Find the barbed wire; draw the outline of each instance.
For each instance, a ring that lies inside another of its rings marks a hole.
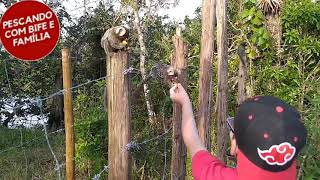
[[[69,90],[73,91],[88,84],[100,81],[106,79],[107,76],[105,76],[100,78],[92,80],[86,82],[72,87],[68,89],[63,89],[51,94],[46,97],[26,103],[23,103],[22,105],[6,108],[6,110],[1,110],[0,112],[6,112],[10,110],[15,112],[18,109],[28,105],[35,104],[39,107],[40,111],[40,119],[44,119],[43,107],[43,103],[42,102],[47,100],[53,97],[64,94],[64,92]],[[59,180],[61,179],[61,172],[60,168],[64,165],[60,164],[51,146],[48,136],[51,134],[58,132],[61,132],[65,129],[60,129],[54,132],[48,133],[47,131],[46,124],[44,121],[43,126],[43,128],[47,144],[52,155],[55,161],[55,171],[57,171],[58,176]],[[132,141],[125,146],[125,150],[129,152],[138,151],[136,150],[141,150],[141,146],[148,143],[161,138],[166,135],[169,131],[165,131],[165,133],[157,136],[151,139],[146,140],[142,142],[138,143],[136,141]],[[41,139],[43,137],[38,137],[24,143],[21,142],[20,145],[11,147],[4,150],[0,151],[0,154],[4,153],[13,149],[21,147],[34,141],[37,140]],[[121,74],[126,75],[133,72],[134,71],[138,71],[135,69],[131,66]],[[100,177],[103,172],[107,171],[109,166],[105,166],[103,170],[95,176],[96,178]],[[6,73],[7,81],[10,82],[7,70]],[[21,137],[22,139],[22,134]]]
[[[66,91],[73,91],[86,85],[103,80],[104,80],[109,76],[105,76],[92,80],[88,80],[87,82],[83,83],[80,84],[72,87],[68,89],[66,89],[60,90],[49,95],[43,98],[41,98],[37,100],[33,100],[29,102],[25,102],[22,104],[18,106],[11,107],[7,107],[6,110],[0,110],[0,113],[4,112],[8,112],[9,110],[14,111],[14,110],[22,108],[22,107],[30,105],[39,103],[40,102],[45,101],[49,99],[59,95],[63,95]],[[133,66],[128,67],[130,68],[124,70],[122,74],[124,75],[128,75],[128,74],[140,72],[138,69],[133,68]],[[9,77],[7,72],[6,70],[7,78],[8,83],[9,81]]]
[[[44,121],[43,126],[43,127],[47,144],[54,159],[56,164],[55,167],[55,169],[58,175],[58,179],[60,180],[62,179],[61,175],[61,171],[60,169],[61,167],[57,158],[51,146],[48,136],[47,127],[46,129],[46,124]],[[13,92],[11,87],[8,72],[6,66],[6,61],[5,63],[5,72],[9,88],[11,96],[13,96]],[[37,101],[37,106],[39,107],[40,111],[40,117],[44,117],[42,105],[42,101]],[[20,134],[20,147],[23,147],[23,137],[22,130],[23,129],[19,128]],[[27,173],[28,162],[25,151],[25,148],[23,148],[24,157],[26,162],[26,171]],[[16,109],[13,109],[14,114],[16,113]],[[4,152],[3,150],[2,152]]]
[[[170,132],[172,128],[166,130],[165,125],[164,123],[164,133],[138,143],[137,141],[133,140],[129,143],[123,147],[123,149],[117,158],[120,158],[125,152],[129,152],[129,153],[142,150],[142,145],[144,145],[163,138],[166,135]],[[51,134],[62,132],[64,131],[64,129],[60,129],[56,131],[49,133],[48,133],[46,128],[46,124],[44,122],[43,127],[44,133],[48,147],[53,157],[55,162],[55,166],[54,171],[57,172],[57,173],[59,180],[61,180],[61,168],[66,164],[64,163],[60,164],[52,148],[48,137]],[[46,97],[32,103],[36,103],[40,110],[41,115],[39,116],[42,118],[44,117],[43,110],[42,101],[46,100],[56,95],[61,94],[61,90],[57,92],[52,94]],[[20,145],[16,146],[0,151],[0,155],[1,154],[15,148],[23,147],[23,146],[32,142],[39,139],[44,138],[42,137],[38,137],[36,138],[35,138],[30,141],[23,143],[21,141]],[[91,179],[96,180],[100,179],[101,175],[109,170],[111,166],[111,164],[107,164],[109,165],[105,165],[103,169]],[[69,89],[73,90],[83,86],[92,82],[98,81],[103,79],[106,77],[102,77],[85,83],[80,84]],[[167,151],[166,146],[166,139],[165,141],[165,146],[164,150],[165,162],[163,176],[162,180],[165,176],[166,162],[166,155]]]
[[[101,176],[103,173],[108,171],[109,167],[107,164],[107,166],[105,165],[103,169],[91,179],[94,180],[99,180]]]
[[[56,164],[55,163],[55,168],[58,175],[58,179],[60,180],[62,179],[61,174],[61,172],[60,167],[61,167],[57,158],[51,146],[48,136],[47,128],[46,127],[46,123],[43,123],[43,127],[44,131],[47,144],[52,155],[54,159]],[[44,117],[43,110],[42,101],[38,101],[40,102],[37,102],[37,105],[40,109],[40,116],[43,117]]]
[[[33,104],[37,105],[40,110],[40,120],[46,119],[43,110],[43,102],[47,100],[56,96],[63,95],[67,91],[74,91],[74,90],[84,86],[101,80],[106,79],[107,76],[96,79],[77,85],[67,89],[60,90],[49,95],[43,98],[40,98],[36,100],[32,100],[31,102],[26,102],[21,105],[17,106],[11,107],[6,108],[6,110],[0,110],[2,112],[12,111],[15,113],[16,110],[25,106]],[[164,133],[138,143],[134,140],[130,142],[124,146],[121,152],[118,156],[121,157],[123,153],[130,152],[138,151],[142,150],[142,145],[144,145],[163,138],[166,134],[167,135],[172,129],[166,130],[166,127]],[[61,168],[66,164],[64,163],[60,164],[58,159],[53,149],[49,140],[49,135],[56,133],[64,132],[64,129],[60,129],[54,132],[48,133],[47,129],[47,125],[44,120],[43,125],[44,136],[46,140],[47,145],[54,160],[55,164],[54,170],[57,174],[59,180],[63,179],[62,178],[61,173]],[[4,153],[9,151],[23,146],[32,142],[44,138],[42,137],[38,137],[31,140],[27,142],[23,142],[22,129],[23,128],[19,128],[21,137],[20,140],[20,144],[0,151],[0,154]],[[100,179],[101,175],[109,170],[112,164],[108,164],[108,165],[103,167],[103,168],[99,173],[95,175],[93,179]],[[125,75],[135,72],[139,72],[140,71],[135,69],[131,66],[122,73]],[[5,61],[5,68],[6,76],[8,83],[9,89],[12,95],[12,91],[9,79],[8,71],[6,65]],[[165,157],[165,162],[164,171],[166,168],[166,140],[165,143],[164,153]],[[27,166],[27,158],[24,150],[24,154],[26,161],[26,168]],[[77,57],[70,57],[74,59],[80,59]],[[73,10],[81,9],[83,7],[80,7]],[[8,61],[13,59],[4,59]],[[100,59],[106,59],[105,57],[103,58],[97,58]],[[94,3],[90,2],[87,4]],[[60,57],[56,59],[61,59]],[[29,118],[24,117],[27,119]]]
[[[149,143],[162,138],[169,133],[170,133],[172,128],[170,128],[170,129],[166,131],[162,134],[156,136],[150,139],[145,140],[139,143],[134,140],[133,140],[124,146],[121,151],[117,156],[116,159],[119,159],[123,154],[127,152],[129,153],[138,151],[142,150],[142,148],[141,146]],[[106,164],[108,165],[104,165],[104,168],[91,179],[94,180],[100,180],[101,175],[105,172],[108,172],[109,168],[110,170],[111,163]]]
[[[47,125],[44,119],[45,116],[43,110],[43,102],[53,97],[61,95],[66,91],[73,91],[88,84],[96,82],[103,80],[107,78],[107,76],[85,82],[67,89],[60,90],[45,97],[34,100],[30,102],[24,103],[22,105],[6,108],[6,110],[1,110],[0,112],[9,111],[15,111],[19,108],[29,105],[33,104],[37,105],[40,110],[40,118],[37,120],[43,120],[43,125],[44,136],[46,140],[47,145],[54,160],[55,164],[54,170],[57,174],[59,180],[63,179],[62,178],[61,169],[65,164],[64,162],[60,164],[58,159],[50,143],[49,139],[49,135],[56,133],[63,132],[65,129],[60,129],[56,131],[49,133],[47,131]],[[157,140],[161,139],[170,132],[172,128],[166,129],[164,123],[164,133],[138,143],[137,141],[133,140],[123,147],[117,158],[120,158],[125,152],[129,153],[142,150],[142,146]],[[44,137],[38,137],[31,140],[27,142],[23,142],[22,135],[22,131],[20,127],[21,138],[20,139],[20,143],[18,146],[14,146],[0,151],[0,154],[21,147],[34,141]],[[112,167],[110,164],[104,166],[102,170],[91,179],[95,180],[100,179],[101,175],[106,172]],[[138,70],[134,69],[132,66],[125,70],[124,70],[121,76],[123,76]],[[163,175],[164,180],[166,165],[166,139],[165,141],[164,153],[165,159],[165,163]],[[6,68],[6,75],[9,86],[10,85],[9,76]],[[10,87],[11,93],[12,95],[11,85]],[[25,156],[26,160],[28,158]],[[27,117],[24,118],[28,119]]]
[[[70,60],[81,60],[86,57],[83,57],[85,56],[79,55],[79,57],[75,56],[72,56],[68,57],[72,59]],[[13,57],[11,58],[0,59],[2,60],[0,61],[12,61],[14,60],[19,62],[22,61],[17,59]],[[60,60],[63,58],[61,57],[53,57],[47,56],[49,57],[44,58],[44,60],[47,59],[55,59]],[[106,60],[106,57],[90,57],[90,59],[93,59]],[[28,62],[31,63],[38,63],[36,62]]]
[[[41,136],[39,137],[34,138],[29,141],[23,143],[19,145],[10,147],[6,149],[0,151],[0,155],[3,153],[10,151],[14,149],[19,148],[26,145],[30,144],[35,141],[44,138]],[[63,128],[61,129],[59,129],[55,131],[48,133],[47,132],[48,136],[54,134],[61,133],[59,132],[64,132],[65,129]]]
[[[92,83],[95,82],[105,79],[108,76],[103,76],[105,77],[97,78],[99,79],[90,80],[86,82],[72,87],[68,89],[66,89],[60,90],[54,93],[47,96],[48,97],[41,98],[37,100],[34,100],[30,102],[25,102],[24,104],[17,106],[6,108],[6,110],[1,110],[0,113],[3,112],[8,112],[8,110],[12,110],[13,111],[17,109],[19,109],[27,105],[36,104],[40,102],[42,102],[54,97],[60,95],[64,94],[66,91],[73,91],[79,88]]]
[[[8,73],[6,65],[6,62],[4,63],[5,65],[4,64],[5,69],[6,79],[7,81],[11,97],[12,95],[13,97],[13,92],[11,87],[11,83],[10,82]],[[20,144],[22,147],[23,141],[23,134],[21,128],[19,128],[20,136]],[[28,159],[27,159],[25,150],[23,147],[23,152],[26,165],[26,171],[27,173],[27,169]],[[15,112],[14,113],[15,115]]]
[[[171,132],[172,128],[170,128],[163,133],[154,137],[150,139],[148,139],[138,143],[137,141],[133,140],[123,147],[121,153],[120,152],[119,156],[126,152],[134,152],[142,150],[142,145],[144,145],[163,138],[165,136],[169,133]],[[46,130],[45,124],[43,125],[44,127],[43,128],[45,132],[45,137],[48,144],[49,149],[54,158],[56,164],[54,170],[57,171],[59,179],[61,179],[61,168],[66,164],[64,163],[60,164],[53,150],[49,141],[49,135],[58,133],[63,132],[64,132],[64,128],[62,129],[57,130],[53,132],[47,133]],[[37,137],[27,142],[20,144],[21,145],[11,147],[4,150],[0,151],[0,154],[7,152],[13,149],[21,147],[32,142],[36,140],[42,139],[44,137]],[[103,173],[108,171],[110,168],[111,164],[107,164],[109,165],[105,165],[103,169],[91,179],[95,180],[99,180],[99,179]],[[167,149],[165,148],[164,156],[166,153]],[[166,162],[164,168],[165,170],[166,168]],[[117,157],[117,159],[120,158],[120,157]],[[41,103],[39,106],[41,107]],[[165,158],[166,160],[166,155]]]

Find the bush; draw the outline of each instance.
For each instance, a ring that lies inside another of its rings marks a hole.
[[[75,106],[75,119],[76,153],[76,163],[79,173],[82,177],[92,178],[96,174],[100,172],[107,163],[107,114],[104,109],[103,102],[103,92],[105,84],[105,80],[95,84],[88,89],[80,90],[77,93],[74,108]]]

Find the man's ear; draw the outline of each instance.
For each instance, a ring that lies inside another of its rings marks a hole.
[[[236,156],[238,151],[238,146],[236,142],[235,136],[233,136],[235,135],[231,136],[231,146],[230,153],[231,155]]]

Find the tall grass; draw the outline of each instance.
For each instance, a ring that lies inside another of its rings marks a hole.
[[[55,170],[55,163],[51,153],[48,147],[43,131],[38,129],[34,130],[18,129],[9,129],[1,127],[0,128],[0,179],[11,180],[44,179],[57,179],[57,174]],[[60,162],[60,165],[64,163],[64,133],[58,133],[49,135],[49,139],[56,156]],[[62,166],[61,170],[64,175],[64,166]],[[21,146],[21,138],[23,143]]]

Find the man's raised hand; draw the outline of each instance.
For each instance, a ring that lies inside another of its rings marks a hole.
[[[177,103],[183,106],[185,104],[189,102],[190,102],[190,101],[189,97],[187,93],[183,87],[180,83],[176,84],[170,89],[170,98],[171,98],[173,102]]]

